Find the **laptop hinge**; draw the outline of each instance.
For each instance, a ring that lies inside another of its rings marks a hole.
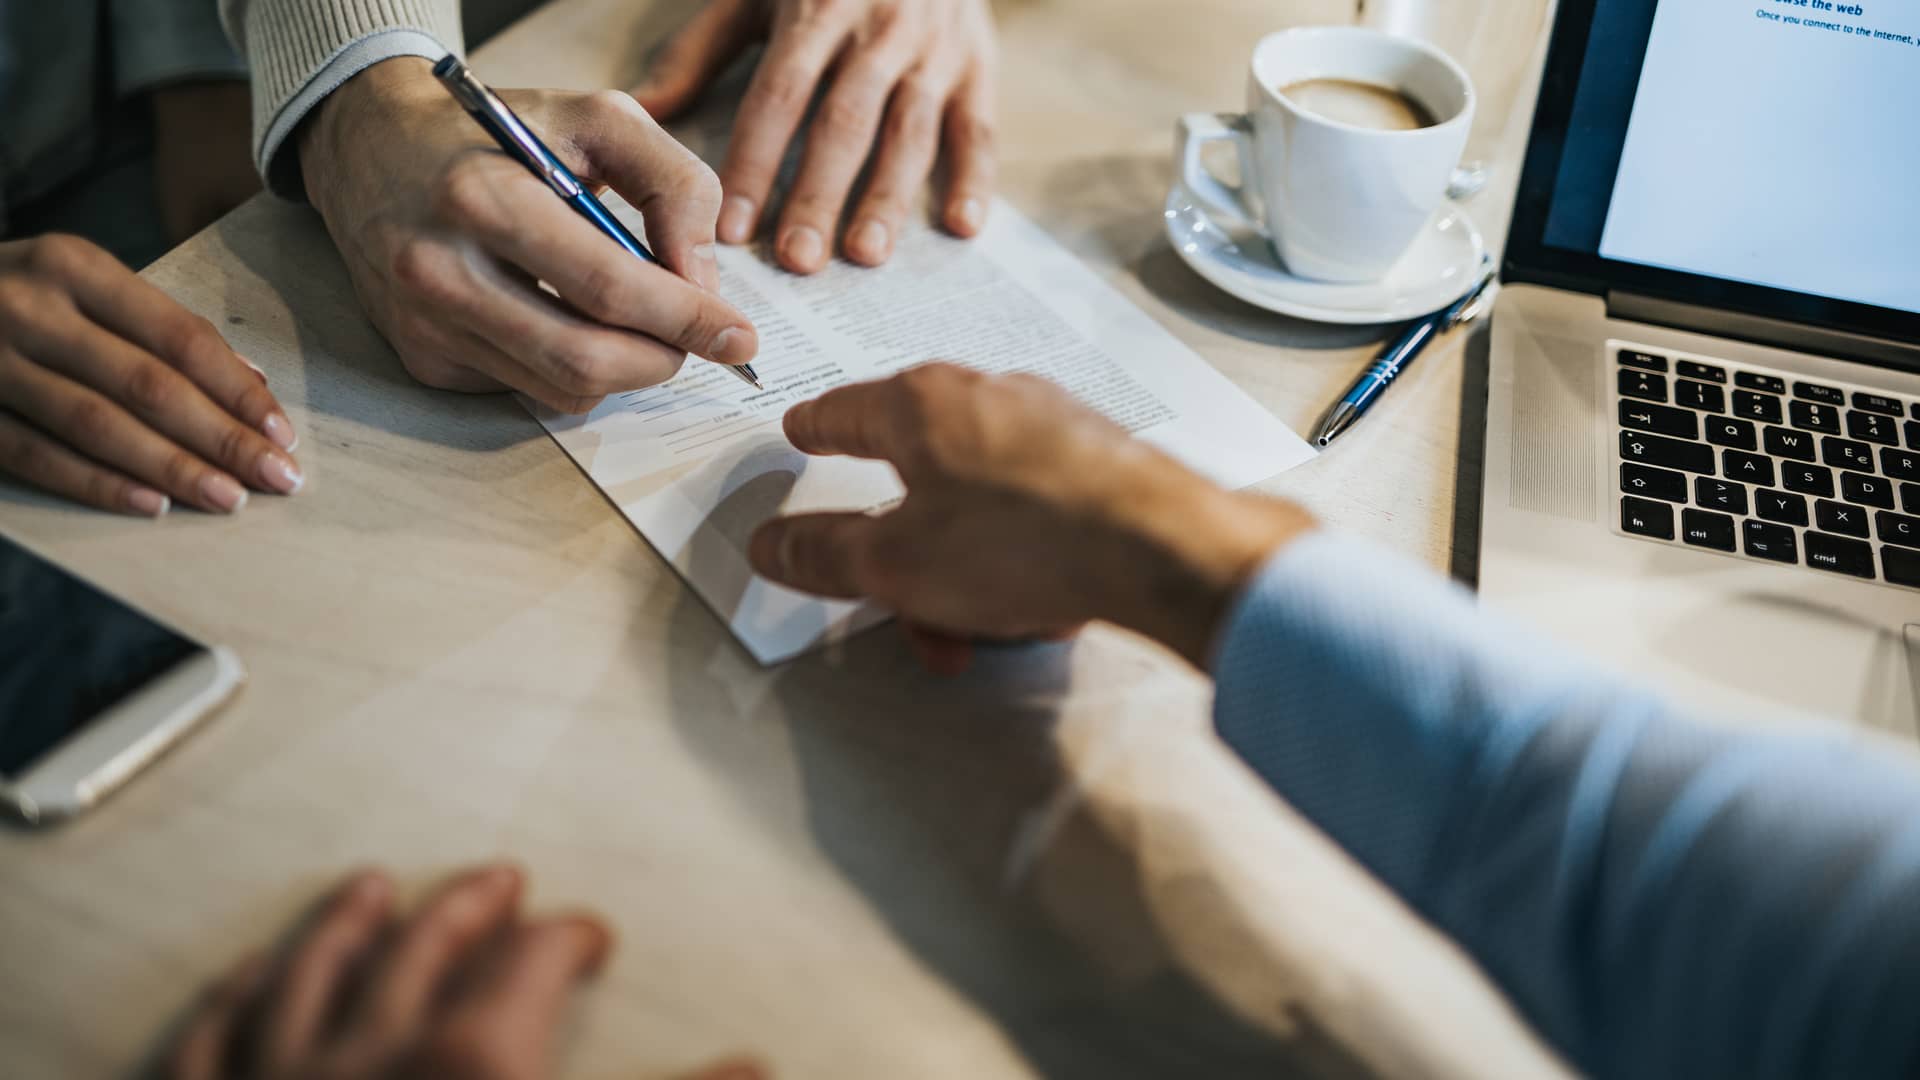
[[[1897,341],[1767,317],[1746,314],[1621,291],[1607,292],[1607,311],[1611,317],[1648,323],[1756,343],[1911,370],[1920,370],[1920,349]]]

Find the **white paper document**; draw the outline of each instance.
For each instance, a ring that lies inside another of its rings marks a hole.
[[[951,360],[994,373],[1026,372],[1052,379],[1086,403],[1225,486],[1243,488],[1312,457],[1306,443],[1016,211],[1000,202],[981,237],[963,242],[922,226],[905,230],[888,265],[872,270],[839,263],[809,278],[791,275],[763,263],[750,249],[721,248],[722,293],[754,322],[761,340],[754,366],[767,390],[756,392],[719,366],[694,359],[667,385],[611,397],[587,416],[569,416],[529,404],[551,434],[761,663],[776,663],[886,618],[871,605],[817,600],[774,585],[752,573],[744,554],[753,529],[775,515],[824,510],[875,510],[898,500],[903,489],[891,466],[842,458],[808,458],[785,441],[780,421],[787,408],[841,385],[882,377],[930,359]],[[631,209],[615,203],[617,213],[637,225]]]

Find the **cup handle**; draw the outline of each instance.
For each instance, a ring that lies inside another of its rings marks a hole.
[[[1265,229],[1247,197],[1255,177],[1250,125],[1246,116],[1235,114],[1191,113],[1180,118],[1176,135],[1176,153],[1182,182],[1195,197],[1217,216],[1245,225],[1263,233]],[[1240,165],[1241,183],[1230,187],[1212,174],[1201,160],[1202,150],[1208,143],[1230,139],[1235,145]]]

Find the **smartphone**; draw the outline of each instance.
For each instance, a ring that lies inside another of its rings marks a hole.
[[[0,808],[25,823],[39,825],[70,817],[99,802],[184,736],[231,695],[245,678],[242,667],[228,650],[202,644],[69,573],[0,534]]]

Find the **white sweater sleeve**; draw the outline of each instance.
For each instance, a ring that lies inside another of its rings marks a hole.
[[[289,140],[302,119],[332,91],[367,66],[395,57],[415,55],[434,59],[463,47],[459,0],[221,0],[222,17],[229,36],[247,59],[251,73],[253,105],[253,144],[255,161],[269,187],[281,195],[300,199],[304,194],[295,145]]]

